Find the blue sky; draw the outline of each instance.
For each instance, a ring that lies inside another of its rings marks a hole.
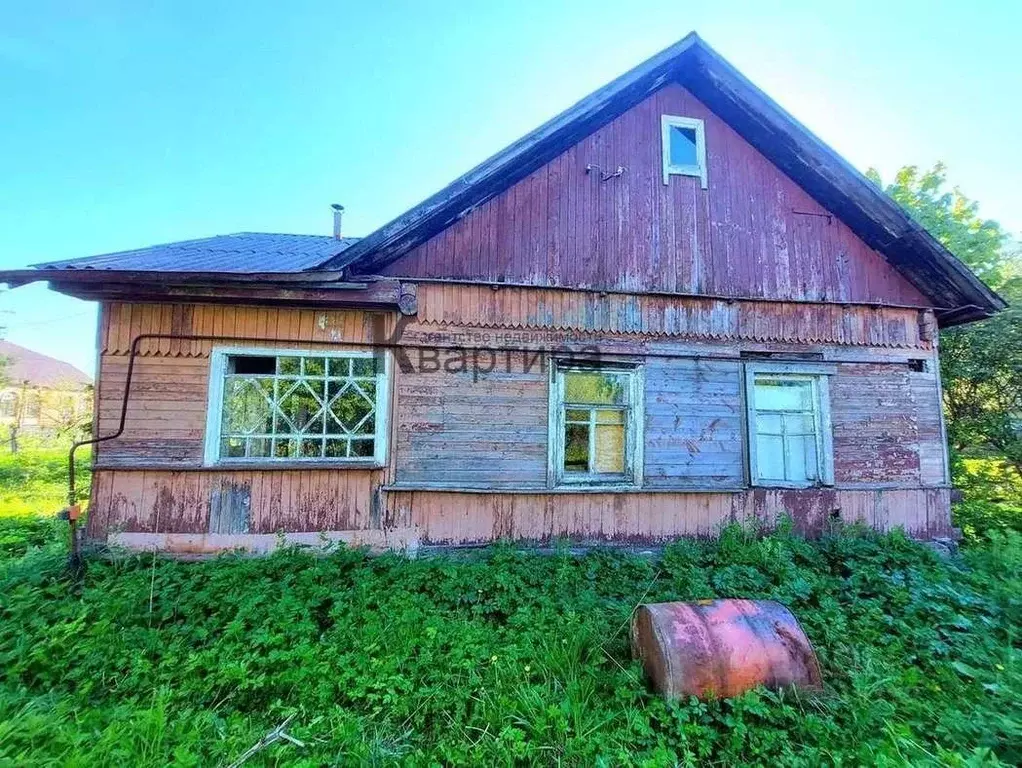
[[[546,119],[693,29],[804,123],[861,169],[874,165],[888,177],[902,164],[948,163],[950,178],[1017,236],[1022,230],[1017,184],[1022,176],[1022,144],[1017,140],[1022,82],[1018,35],[1022,3],[862,2],[550,2],[269,2],[39,1],[5,6],[0,46],[0,268],[237,231],[330,233],[330,202],[344,203],[346,234],[364,235]],[[94,370],[95,311],[92,306],[30,285],[0,295],[0,320],[8,339]]]

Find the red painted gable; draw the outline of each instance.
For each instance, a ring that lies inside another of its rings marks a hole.
[[[683,87],[671,83],[384,269],[386,275],[639,292],[655,292],[818,301],[861,302],[930,306],[930,302],[880,255],[826,210]],[[662,179],[660,117],[667,113],[705,120],[709,189],[703,190],[697,177],[672,176],[667,186]],[[622,165],[625,173],[602,182],[599,173],[585,173],[590,164],[609,174]]]

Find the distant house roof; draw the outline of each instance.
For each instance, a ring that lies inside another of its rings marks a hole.
[[[177,242],[76,259],[35,264],[34,268],[44,270],[75,270],[148,271],[194,273],[210,272],[229,273],[293,273],[313,268],[338,255],[360,238],[343,238],[339,240],[331,236],[259,233],[237,233]]]
[[[92,378],[69,363],[48,356],[6,341],[0,341],[0,356],[7,361],[2,370],[2,376],[8,382],[14,384],[26,384],[43,388],[81,388],[92,383]]]

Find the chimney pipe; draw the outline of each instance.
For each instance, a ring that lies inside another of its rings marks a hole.
[[[338,240],[341,240],[342,224],[342,215],[345,208],[341,205],[336,203],[331,205],[333,212],[333,237]]]

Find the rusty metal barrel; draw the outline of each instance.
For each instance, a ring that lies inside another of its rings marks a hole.
[[[655,689],[669,699],[687,696],[727,698],[761,685],[773,688],[793,686],[819,690],[822,684],[820,670],[814,649],[793,614],[782,604],[772,601],[736,599],[694,601],[639,605],[632,618],[632,654],[640,660]]]

